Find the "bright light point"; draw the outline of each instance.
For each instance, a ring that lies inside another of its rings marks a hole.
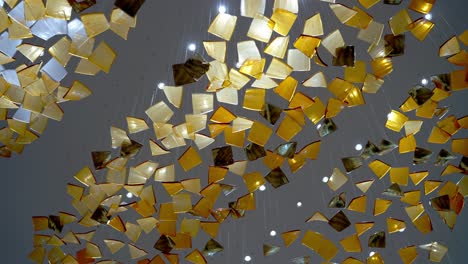
[[[226,11],[227,11],[225,6],[223,5],[221,5],[221,7],[220,5],[218,9],[219,13],[226,13]]]
[[[317,129],[320,129],[322,125],[320,124],[318,124],[317,127]]]
[[[259,188],[260,191],[265,191],[266,189],[265,185],[261,185]]]
[[[327,183],[329,181],[329,177],[323,177],[322,180],[323,183]]]
[[[270,236],[272,236],[272,237],[276,236],[276,232],[277,231],[273,230],[270,232]]]
[[[132,198],[133,196],[133,194],[129,192],[130,193],[127,193],[126,197],[128,198]]]
[[[427,20],[431,20],[432,19],[432,15],[433,14],[429,13],[425,15],[425,19]]]
[[[165,86],[165,84],[161,82],[161,83],[158,84],[158,88],[161,89],[163,89]]]
[[[370,257],[376,254],[375,253],[374,251],[373,251],[372,250],[369,254]]]
[[[243,65],[239,62],[236,63],[236,68],[239,68]]]
[[[362,150],[363,146],[361,144],[357,144],[355,147],[355,150],[359,151]]]
[[[389,113],[387,116],[388,120],[389,119],[392,117],[392,113]]]
[[[421,80],[421,84],[423,85],[427,85],[428,84],[428,80],[424,78],[424,79]]]
[[[193,43],[192,43],[188,45],[188,49],[191,51],[195,51],[196,49],[196,45]]]
[[[244,260],[247,262],[251,261],[251,257],[249,256],[245,256]]]
[[[297,207],[302,207],[302,202],[297,202]]]

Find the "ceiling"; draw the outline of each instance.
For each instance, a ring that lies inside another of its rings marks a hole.
[[[168,1],[146,1],[138,15],[137,27],[130,32],[129,39],[125,41],[110,33],[103,36],[117,52],[118,56],[109,75],[101,73],[94,77],[78,76],[93,91],[93,95],[81,101],[64,103],[65,116],[62,122],[50,122],[43,136],[19,155],[9,159],[0,159],[1,175],[4,181],[4,197],[6,201],[2,206],[3,216],[0,221],[3,227],[2,248],[6,263],[28,263],[27,256],[32,249],[32,216],[55,214],[61,211],[73,213],[71,199],[66,192],[66,183],[74,182],[73,175],[85,166],[92,166],[91,151],[110,150],[110,125],[126,129],[125,117],[132,116],[146,118],[144,111],[153,104],[166,98],[156,85],[161,82],[172,85],[172,64],[183,62],[192,55],[187,49],[188,43],[195,43],[199,52],[208,59],[202,48],[202,41],[217,39],[206,31],[220,4],[224,4],[230,14],[239,15],[239,1],[221,1],[204,0],[194,1],[172,0]],[[366,105],[345,109],[334,121],[339,128],[336,132],[322,139],[321,151],[318,160],[308,162],[299,172],[292,174],[287,170],[290,183],[275,190],[268,185],[264,192],[257,192],[257,210],[248,212],[245,218],[223,222],[217,239],[224,247],[224,251],[209,259],[210,263],[242,263],[245,255],[251,255],[253,263],[288,263],[294,257],[310,255],[314,263],[322,259],[298,242],[271,257],[262,257],[262,247],[264,243],[282,246],[281,236],[271,237],[269,231],[274,230],[279,233],[295,229],[314,230],[322,233],[335,242],[353,233],[354,227],[338,233],[323,223],[304,223],[317,210],[331,218],[338,210],[327,208],[328,201],[340,192],[347,192],[348,201],[362,193],[349,183],[335,195],[322,181],[322,177],[329,176],[335,167],[344,170],[340,158],[359,155],[354,148],[357,143],[364,144],[369,140],[377,143],[383,138],[396,142],[405,132],[395,133],[385,128],[386,116],[393,109],[397,109],[407,97],[410,88],[434,74],[449,72],[455,69],[437,54],[439,46],[452,36],[462,33],[468,26],[465,16],[466,2],[461,0],[437,2],[431,13],[436,26],[424,42],[420,42],[407,33],[405,55],[394,59],[394,70],[377,94],[365,94]],[[400,263],[397,250],[403,246],[424,244],[437,241],[449,247],[449,251],[442,263],[463,263],[468,216],[464,211],[457,220],[458,224],[452,233],[428,204],[430,196],[422,199],[432,220],[434,232],[423,236],[409,223],[406,232],[387,235],[387,249],[377,250],[388,263]],[[341,25],[326,3],[316,0],[300,1],[300,14],[290,36],[300,35],[303,21],[317,12],[321,12],[326,33],[339,27],[347,44],[356,46],[358,58],[369,59],[365,53],[367,44],[355,38],[357,31]],[[429,165],[412,165],[412,154],[399,155],[396,150],[381,159],[395,167],[409,166],[411,171],[430,170],[430,179],[438,179],[442,168]],[[239,17],[236,30],[229,44],[226,62],[230,68],[235,65],[237,55],[235,43],[245,40],[250,19]],[[206,166],[212,162],[209,148],[225,145],[221,137],[216,143],[200,153],[206,162],[201,167],[185,173],[179,168],[177,179],[200,177],[206,182]],[[444,105],[451,106],[450,114],[460,117],[466,114],[467,91],[461,91],[444,101]],[[385,215],[376,217],[374,231],[386,230],[385,218],[392,217],[408,220],[402,203],[396,202]],[[377,21],[384,23],[402,7],[378,4],[369,11]],[[418,146],[429,148],[436,154],[442,146],[449,150],[449,144],[441,146],[425,142],[435,121],[426,121],[419,135]],[[294,78],[303,81],[315,71],[323,70],[328,80],[343,74],[343,69],[338,67],[320,68],[314,64],[309,73],[294,73]],[[200,82],[184,87],[183,109],[191,109],[191,93],[203,91],[208,81],[204,77]],[[295,139],[300,147],[321,138],[309,121],[306,127]],[[341,261],[349,255],[364,260],[372,251],[365,246],[369,232],[362,236],[363,252],[359,254],[346,254],[341,251],[334,260]],[[377,181],[367,195],[369,201],[381,196],[382,191],[389,186],[388,176],[384,181]],[[373,178],[373,174],[366,165],[348,175],[352,182]],[[311,96],[319,96],[324,101],[331,97],[327,89],[299,87],[299,90]],[[169,155],[154,159],[162,165],[174,163],[186,148],[179,148]],[[232,196],[239,197],[247,192],[240,176],[230,175],[225,181],[240,186]],[[373,220],[370,202],[365,216],[346,212],[352,222]],[[259,114],[232,106],[227,106],[233,113],[261,121]],[[154,231],[140,239],[141,245],[151,249],[158,236]],[[287,103],[273,93],[267,93],[267,101],[286,109]],[[169,198],[160,185],[154,185],[158,202],[169,202]],[[248,170],[267,174],[269,170],[258,161],[249,164]],[[193,241],[194,248],[202,249],[208,237],[203,233]],[[132,164],[152,159],[147,146]],[[134,135],[132,139],[146,143],[152,131]],[[428,263],[426,252],[420,251],[416,263]],[[116,256],[125,263],[132,263],[128,258],[128,252],[121,252]],[[268,146],[271,150],[283,141],[274,136]],[[183,122],[183,114],[178,112],[171,121],[175,124]],[[113,232],[104,230],[100,237],[112,236]],[[449,180],[457,182],[461,174],[450,176]],[[243,151],[235,150],[235,157],[241,159]],[[265,14],[269,14],[273,1],[269,1]],[[458,133],[457,138],[467,137],[465,130]],[[94,12],[104,7],[105,3],[95,7]],[[295,206],[298,201],[302,201],[302,207]],[[109,258],[109,252],[103,249],[103,253]],[[330,61],[331,57],[324,56],[324,61]],[[404,191],[414,189],[411,184]],[[412,17],[416,19],[417,13],[411,12]]]

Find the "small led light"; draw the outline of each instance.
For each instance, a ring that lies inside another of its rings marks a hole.
[[[129,192],[126,194],[127,199],[128,197],[129,199],[133,197],[133,194]]]
[[[220,5],[222,6],[219,6],[218,11],[219,13],[223,13],[223,14],[227,12],[225,11],[227,11],[225,6],[224,5]]]
[[[300,202],[297,202],[297,207],[302,207],[302,202],[298,201]]]
[[[163,89],[165,86],[165,84],[161,82],[162,83],[160,83],[157,85],[159,89]]]
[[[251,257],[247,255],[247,256],[244,257],[244,259],[246,262],[250,262],[251,261]]]
[[[329,177],[323,177],[322,180],[323,183],[327,183],[329,181]]]
[[[191,51],[195,51],[196,49],[196,45],[193,43],[192,43],[188,45],[188,49]]]
[[[318,124],[317,127],[317,129],[320,129],[322,125],[320,124]]]
[[[277,234],[275,230],[273,230],[270,232],[270,236],[274,237],[275,235],[276,237],[276,233]]]
[[[428,84],[428,80],[424,78],[424,79],[421,80],[421,84],[423,85],[427,85]]]
[[[260,191],[265,191],[266,189],[265,185],[261,185],[259,188]]]
[[[355,150],[359,151],[362,150],[363,146],[361,144],[357,144],[355,147]]]
[[[392,113],[390,112],[391,113],[387,114],[387,118],[390,119],[392,117]]]
[[[376,254],[375,253],[374,250],[373,252],[372,250],[369,254],[370,258],[371,257]]]
[[[243,65],[239,62],[236,63],[236,68],[239,68]]]
[[[433,14],[429,13],[425,15],[425,19],[427,20],[431,20],[432,19],[432,15]]]

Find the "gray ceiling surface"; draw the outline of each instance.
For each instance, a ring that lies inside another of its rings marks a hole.
[[[160,82],[173,85],[171,65],[187,60],[192,53],[186,50],[188,43],[196,43],[198,51],[208,60],[202,49],[202,41],[217,39],[206,31],[220,4],[224,4],[230,14],[239,15],[239,1],[187,0],[154,1],[148,0],[139,12],[137,27],[131,31],[127,42],[109,33],[104,36],[118,54],[110,74],[99,73],[96,77],[78,77],[93,90],[93,95],[79,102],[68,102],[63,105],[65,116],[62,122],[50,122],[44,134],[37,142],[27,147],[22,155],[0,160],[0,174],[4,185],[1,223],[3,263],[29,263],[27,256],[32,249],[32,216],[48,215],[64,211],[75,213],[66,191],[66,184],[73,181],[73,175],[85,166],[93,167],[90,152],[98,150],[110,150],[109,126],[126,127],[125,116],[145,117],[144,111],[152,104],[166,98],[156,85]],[[248,212],[245,218],[223,222],[217,239],[224,247],[224,251],[209,259],[209,263],[243,263],[244,255],[250,255],[253,263],[289,263],[293,257],[310,255],[314,263],[320,263],[321,258],[298,242],[271,257],[262,257],[262,243],[282,245],[281,236],[271,237],[269,232],[275,229],[279,233],[293,229],[314,230],[324,234],[336,243],[354,232],[354,227],[338,233],[323,223],[304,223],[317,210],[330,217],[338,211],[327,207],[328,201],[335,195],[322,181],[322,177],[329,176],[335,167],[343,169],[340,158],[359,154],[353,147],[358,143],[364,144],[369,140],[377,142],[384,138],[397,143],[403,132],[395,133],[385,128],[386,115],[393,109],[397,109],[406,98],[411,87],[434,74],[449,72],[455,69],[444,59],[437,56],[438,47],[447,39],[468,29],[467,4],[465,0],[437,1],[432,13],[436,26],[424,42],[420,42],[408,33],[405,55],[394,59],[394,72],[385,79],[385,84],[377,94],[365,94],[366,105],[345,109],[334,121],[339,129],[323,139],[319,160],[307,162],[306,166],[294,175],[288,171],[289,184],[275,190],[268,185],[264,192],[257,192],[257,210]],[[387,249],[377,250],[388,263],[401,263],[396,250],[407,245],[419,245],[437,241],[447,246],[449,250],[442,263],[465,264],[468,213],[464,212],[459,216],[454,231],[450,230],[428,203],[430,195],[422,200],[432,220],[434,231],[426,236],[419,233],[409,221],[401,202],[396,202],[386,214],[374,218],[371,214],[372,201],[390,184],[388,178],[377,182],[368,194],[368,211],[364,216],[347,212],[351,222],[376,219],[375,232],[386,229],[385,219],[389,216],[405,220],[409,226],[405,232],[387,235]],[[370,59],[365,53],[366,43],[356,39],[357,31],[341,25],[326,3],[315,0],[300,0],[300,12],[298,21],[290,34],[293,38],[301,33],[302,22],[317,12],[321,12],[326,33],[337,27],[342,30],[346,43],[357,47],[357,58]],[[430,179],[438,179],[442,168],[429,165],[412,165],[412,153],[399,155],[396,150],[381,159],[393,166],[410,166],[411,171],[430,169]],[[250,20],[239,16],[238,25],[229,45],[227,61],[229,67],[234,67],[237,55],[234,43],[247,39],[246,34]],[[442,103],[451,107],[450,114],[460,117],[467,113],[467,92],[462,90]],[[384,23],[402,7],[378,4],[369,10],[377,21]],[[450,145],[430,145],[426,140],[435,121],[426,121],[418,137],[418,146],[429,148],[436,154],[443,147],[450,150]],[[340,262],[348,256],[364,259],[371,253],[366,244],[371,231],[360,237],[364,249],[362,253],[347,254],[340,252],[333,261]],[[185,87],[184,108],[191,109],[190,93],[203,91],[207,83],[205,76],[200,82]],[[296,139],[301,146],[321,138],[309,122],[307,127]],[[348,175],[353,182],[374,177],[366,165]],[[300,87],[299,91],[328,100],[330,94],[326,89]],[[140,239],[152,255],[158,253],[151,247],[158,237],[154,231]],[[188,174],[179,171],[178,179],[201,177],[206,182],[206,170],[197,168]],[[240,177],[231,174],[225,181],[241,186],[234,194],[236,198],[246,192]],[[177,159],[185,148],[181,148],[172,155],[155,160],[161,164],[177,163]],[[233,113],[255,119],[262,118],[256,113],[229,105]],[[343,74],[343,68],[331,67],[323,70],[328,80]],[[341,191],[347,192],[348,200],[362,194],[349,182]],[[266,100],[285,108],[286,102],[270,91]],[[313,65],[310,73],[294,73],[294,77],[301,81],[322,68]],[[158,201],[170,201],[161,186],[155,186]],[[194,240],[194,247],[201,249],[208,238],[204,233]],[[148,149],[144,149],[134,164],[152,158]],[[267,173],[266,167],[250,163],[248,170],[258,170],[263,174]],[[428,263],[426,252],[420,250],[416,263]],[[131,263],[127,252],[120,252],[117,256],[125,263]],[[211,161],[210,150],[200,152],[208,165]],[[268,145],[271,150],[282,141],[276,136]],[[179,113],[171,121],[175,124],[182,121],[183,115]],[[138,141],[150,137],[138,134],[132,137]],[[272,1],[268,1],[266,14],[271,15]],[[112,236],[112,232],[103,231],[101,238]],[[358,1],[341,1],[351,7]],[[456,137],[466,137],[468,133],[462,130]],[[455,183],[461,174],[449,176]],[[223,145],[221,137],[212,147]],[[110,258],[108,250],[102,246],[105,257]],[[239,151],[234,153],[239,160],[243,152]],[[407,186],[405,191],[421,187]],[[298,201],[302,201],[303,207],[295,207]],[[419,17],[415,12],[410,12],[413,18]],[[331,61],[330,57],[323,56],[325,61]]]

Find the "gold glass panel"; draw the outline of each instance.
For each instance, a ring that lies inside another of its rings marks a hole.
[[[331,33],[324,39],[322,41],[322,46],[328,51],[335,57],[337,56],[336,51],[337,48],[342,48],[345,44],[344,40],[339,30],[336,30]]]
[[[408,30],[408,26],[412,23],[411,18],[408,13],[407,9],[403,8],[396,14],[394,16],[390,18],[389,23],[391,29],[393,34],[396,36],[404,33]]]
[[[387,218],[387,225],[388,233],[390,234],[398,232],[402,232],[406,229],[406,225],[404,221],[392,218]]]
[[[399,132],[403,127],[408,120],[408,117],[401,113],[395,110],[392,110],[392,111],[387,117],[386,127],[391,130],[396,131],[394,132]]]
[[[323,258],[327,261],[329,261],[335,257],[339,250],[333,242],[325,237],[321,234],[310,230],[307,230],[301,242],[305,246],[313,250]]]
[[[282,239],[285,246],[288,247],[298,238],[301,232],[300,230],[291,230],[293,231],[288,231],[281,234]]]
[[[243,108],[246,109],[256,111],[261,111],[263,108],[265,103],[265,99],[266,91],[263,89],[247,89],[246,88],[244,97]]]
[[[314,74],[302,83],[303,86],[308,87],[322,87],[326,88],[327,86],[327,82],[324,74],[322,74],[324,73],[320,71]]]
[[[390,171],[391,167],[385,163],[379,160],[374,160],[368,164],[369,167],[379,179],[381,179]]]
[[[366,211],[367,197],[365,196],[361,196],[357,197],[352,200],[351,201],[347,209],[353,211],[359,212],[361,213],[365,213]]]
[[[297,15],[287,10],[278,8],[279,9],[275,9],[271,17],[271,19],[274,23],[273,30],[279,34],[283,36],[289,35],[288,34],[294,23],[297,17]]]
[[[288,51],[287,64],[291,66],[292,67],[294,71],[310,71],[311,64],[310,61],[311,60],[300,51],[296,49],[289,49]]]
[[[408,27],[413,35],[420,41],[423,41],[431,31],[435,24],[432,22],[423,18],[421,18],[417,20],[412,22]]]
[[[410,135],[401,138],[399,142],[399,153],[401,154],[403,153],[414,152],[416,148],[416,140],[412,133]]]
[[[411,0],[410,4],[409,5],[409,9],[411,9],[417,12],[424,14],[428,14],[431,10],[435,2],[435,0]]]
[[[362,91],[368,93],[377,93],[377,92],[383,84],[384,82],[385,81],[371,74],[366,74]]]
[[[366,63],[363,61],[356,61],[354,65],[354,67],[347,67],[345,68],[345,72],[344,79],[349,82],[360,83],[364,83],[367,74],[366,71]]]
[[[303,33],[304,35],[315,36],[322,36],[324,33],[323,26],[320,13],[318,13],[306,20],[304,24]]]
[[[330,4],[330,7],[340,22],[344,24],[354,16],[358,13],[354,10],[344,5],[340,4]]]
[[[266,144],[270,137],[272,133],[272,129],[258,121],[254,121],[254,122],[251,128],[247,139],[251,142],[252,142],[258,145],[263,146]]]
[[[392,202],[391,200],[387,200],[378,198],[376,199],[375,200],[373,214],[375,216],[380,215],[386,212],[389,207],[391,206]]]
[[[225,62],[226,48],[226,41],[205,41],[203,43],[205,50],[209,56],[216,60],[220,62]]]
[[[247,36],[253,39],[257,40],[261,42],[268,43],[271,37],[273,30],[274,22],[269,19],[266,17],[260,14],[255,14],[254,18],[251,23],[251,24],[247,33]]]
[[[302,126],[291,117],[287,115],[286,115],[280,124],[276,132],[277,135],[281,138],[286,141],[290,141],[295,136],[302,130]]]
[[[346,252],[362,252],[361,244],[359,238],[360,237],[356,234],[353,234],[341,240],[340,243],[343,248]]]
[[[373,222],[360,222],[355,224],[355,228],[358,236],[362,235],[364,233],[372,228],[374,228],[373,227],[375,223]]]
[[[212,34],[228,41],[230,40],[235,28],[237,20],[237,17],[224,13],[219,13],[215,19],[212,22],[208,30],[208,32]]]
[[[188,171],[202,163],[202,160],[197,151],[193,147],[189,147],[182,155],[179,159],[178,158],[179,163],[184,170],[184,171]]]
[[[396,183],[400,185],[407,186],[408,182],[409,172],[409,168],[407,167],[402,167],[398,168],[391,168],[390,171],[390,179],[391,183]]]
[[[188,211],[192,209],[191,195],[187,193],[180,193],[172,196],[173,202],[173,209],[175,213],[183,213]]]
[[[399,251],[398,252],[401,259],[404,264],[412,264],[415,260],[418,255],[417,249],[416,246],[410,246],[403,248],[399,249]]]
[[[265,184],[265,181],[262,175],[258,172],[254,172],[250,173],[243,175],[243,178],[247,188],[250,193],[255,192],[260,186]]]
[[[357,188],[358,188],[364,193],[366,193],[372,185],[373,184],[375,180],[365,180],[367,181],[362,181],[355,184]]]
[[[300,51],[305,55],[310,58],[311,58],[315,55],[316,51],[316,49],[320,46],[321,40],[320,38],[306,35],[300,35],[294,44],[294,47]]]
[[[278,79],[284,79],[290,75],[293,70],[291,66],[276,58],[273,58],[267,70],[266,75],[271,78]]]
[[[245,132],[245,131],[234,132],[232,131],[232,127],[226,127],[224,130],[225,141],[227,145],[237,146],[237,147],[241,148],[244,146]]]
[[[314,124],[318,124],[323,118],[325,114],[326,108],[326,107],[320,99],[319,97],[313,97],[314,103],[308,107],[304,109],[304,113]]]
[[[442,57],[454,55],[460,52],[461,49],[456,36],[454,36],[448,40],[443,44],[440,46],[439,51],[439,56]]]
[[[266,62],[265,58],[260,60],[248,60],[243,63],[239,70],[241,74],[242,73],[251,76],[257,79],[261,78],[264,68]]]
[[[184,258],[188,261],[195,264],[207,264],[207,262],[205,258],[202,254],[198,249],[196,249],[189,254]]]
[[[278,37],[276,38],[265,48],[264,53],[265,53],[278,58],[283,59],[286,53],[288,47],[289,41],[289,36],[285,36],[287,37]]]
[[[401,201],[406,203],[410,205],[415,205],[419,204],[420,200],[420,198],[421,192],[418,190],[414,191],[405,192],[403,197],[400,199]]]
[[[334,167],[332,174],[327,182],[328,187],[334,191],[338,190],[341,186],[342,186],[348,181],[348,177],[342,172],[339,169],[335,168]]]
[[[393,70],[393,66],[391,58],[377,58],[371,61],[371,65],[373,73],[376,77],[380,79],[386,76],[392,72]]]
[[[180,108],[182,103],[183,89],[183,87],[181,86],[165,86],[163,89],[165,95],[168,101],[169,102],[174,106],[178,108]]]
[[[353,10],[357,12],[357,13],[348,20],[345,24],[348,26],[354,27],[359,29],[363,29],[367,28],[373,19],[373,17],[368,14],[368,13],[356,6],[355,7],[354,5]]]
[[[295,93],[298,82],[298,81],[293,78],[289,76],[279,84],[274,90],[274,92],[286,100],[291,101]]]
[[[97,66],[103,71],[107,73],[109,73],[111,67],[116,57],[116,53],[106,42],[102,41],[93,52],[89,58],[88,58],[90,62],[91,62]]]

